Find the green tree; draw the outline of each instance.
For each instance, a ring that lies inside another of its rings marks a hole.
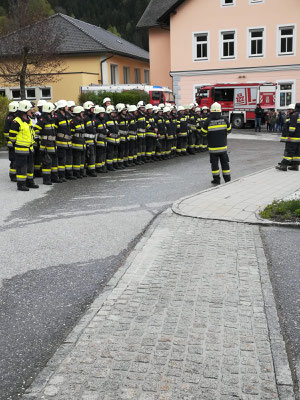
[[[114,26],[109,25],[107,29],[109,31],[117,36],[121,37],[121,36],[116,27]]]

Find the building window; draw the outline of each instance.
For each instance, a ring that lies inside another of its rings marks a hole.
[[[204,60],[208,60],[209,56],[209,33],[207,32],[200,32],[202,33],[198,33],[194,34],[194,59],[195,61]]]
[[[252,4],[260,3],[264,3],[264,0],[249,0],[249,3]]]
[[[27,89],[26,90],[26,98],[29,99],[36,99],[36,92],[35,88],[29,88]]]
[[[49,87],[45,87],[47,88],[40,88],[41,92],[41,99],[51,99],[52,97],[51,92],[51,88]]]
[[[285,108],[289,105],[292,104],[293,90],[293,83],[283,83],[279,84],[279,92],[280,106],[281,108]]]
[[[149,84],[150,80],[150,75],[149,70],[144,70],[144,82],[145,84]]]
[[[13,99],[20,99],[21,97],[20,93],[20,89],[12,89],[11,91],[11,95]]]
[[[123,67],[123,78],[124,84],[129,84],[130,82],[130,68],[128,67]]]
[[[290,25],[292,26],[282,26],[278,27],[278,54],[279,56],[284,55],[294,55],[296,46],[295,47],[296,38],[295,31],[296,33],[295,25]]]
[[[0,97],[5,97],[6,96],[6,92],[5,89],[0,89]]]
[[[249,29],[249,47],[248,56],[251,57],[263,57],[265,54],[265,29],[263,28],[256,28],[254,29]]]
[[[236,5],[236,4],[235,0],[221,0],[221,7],[232,6]]]
[[[117,82],[118,66],[114,64],[111,64],[110,66],[111,80],[111,84],[116,84],[119,82]]]
[[[135,68],[137,69],[134,69],[134,74],[135,84],[137,84],[141,83],[141,70],[139,68]]]
[[[224,31],[226,32],[221,32],[221,58],[224,59],[232,59],[236,58],[236,32],[234,31]]]

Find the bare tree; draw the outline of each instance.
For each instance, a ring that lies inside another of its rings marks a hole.
[[[8,84],[20,85],[21,100],[26,98],[25,86],[42,85],[46,83],[58,81],[61,73],[65,70],[64,64],[59,55],[59,48],[63,40],[63,35],[58,24],[51,18],[40,20],[39,15],[30,12],[29,4],[29,0],[10,0],[10,21],[13,32],[0,38],[0,77]]]

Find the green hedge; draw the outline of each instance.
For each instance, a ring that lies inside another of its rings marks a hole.
[[[268,205],[265,209],[260,212],[260,216],[263,218],[276,221],[283,222],[285,221],[300,222],[300,200],[296,199],[292,200],[284,201],[285,200],[278,201],[274,200],[272,204]]]
[[[5,119],[7,115],[8,111],[8,106],[9,102],[7,98],[5,97],[0,97],[0,148],[5,146],[5,141],[3,132],[4,130],[4,125]]]
[[[142,100],[147,104],[150,100],[149,94],[143,91],[135,90],[131,90],[129,91],[124,91],[120,93],[115,93],[103,91],[92,93],[94,92],[80,94],[79,99],[79,104],[83,105],[82,104],[87,101],[92,101],[93,103],[101,106],[103,103],[103,98],[107,97],[111,98],[113,104],[115,105],[121,103],[135,105]]]

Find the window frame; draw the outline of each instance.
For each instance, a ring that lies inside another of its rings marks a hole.
[[[39,88],[40,92],[40,99],[47,100],[53,99],[52,98],[52,87],[48,86],[44,86],[46,87],[41,87]],[[50,91],[50,96],[43,96],[43,90],[45,89],[49,89]]]
[[[26,95],[26,99],[31,100],[36,100],[37,98],[37,93],[38,87],[26,87],[25,90]],[[28,96],[28,90],[34,90],[35,92],[35,96],[31,97]]]
[[[133,83],[137,84],[141,84],[141,68],[134,68],[134,80],[135,82]]]
[[[236,0],[232,0],[232,3],[231,4],[227,4],[226,5],[225,0],[220,0],[220,3],[221,7],[226,7],[224,8],[229,7],[236,6]]]
[[[148,85],[150,84],[150,70],[148,69],[144,69],[144,83]],[[148,79],[146,81],[146,74],[148,75]]]
[[[264,4],[265,0],[249,0],[249,4],[251,5],[260,4]]]
[[[129,84],[131,83],[131,79],[129,78],[131,78],[130,74],[131,76],[131,71],[129,66],[123,66],[123,83],[125,84]],[[125,69],[126,71],[126,78],[127,78],[125,83]]]
[[[296,56],[297,44],[297,25],[296,23],[292,23],[290,24],[283,24],[277,25],[277,57],[292,57]],[[281,41],[282,37],[281,32],[283,29],[287,29],[289,28],[293,28],[293,52],[282,53],[281,50]]]
[[[251,59],[254,58],[265,58],[266,56],[266,27],[264,26],[261,26],[257,27],[248,27],[247,30],[247,57]],[[263,35],[262,37],[263,43],[262,50],[262,54],[256,55],[252,55],[251,52],[252,45],[251,47],[252,42],[251,37],[251,32],[255,32],[253,31],[263,31]]]
[[[287,109],[287,106],[280,106],[280,93],[282,92],[286,93],[290,92],[292,93],[291,100],[291,104],[294,104],[296,101],[296,80],[290,79],[292,80],[287,79],[285,80],[280,80],[276,81],[277,85],[276,100],[276,109],[283,110]],[[285,85],[292,85],[292,89],[290,90],[280,90],[280,85]]]
[[[225,30],[220,30],[219,33],[219,59],[220,61],[233,60],[237,60],[237,47],[238,49],[237,42],[238,39],[237,34],[237,29],[227,29]],[[223,53],[223,35],[226,34],[231,34],[229,33],[234,33],[234,56],[224,56]]]
[[[193,50],[193,62],[204,61],[209,61],[210,59],[210,32],[208,31],[200,31],[196,32],[193,32],[192,36]],[[206,41],[207,47],[207,57],[198,58],[197,55],[197,44],[198,46],[197,38],[198,36],[202,36],[206,35],[207,39]]]
[[[110,79],[111,85],[115,85],[119,83],[118,74],[118,64],[111,63],[110,66]],[[114,69],[114,83],[112,78],[113,76],[113,74],[112,73]]]

